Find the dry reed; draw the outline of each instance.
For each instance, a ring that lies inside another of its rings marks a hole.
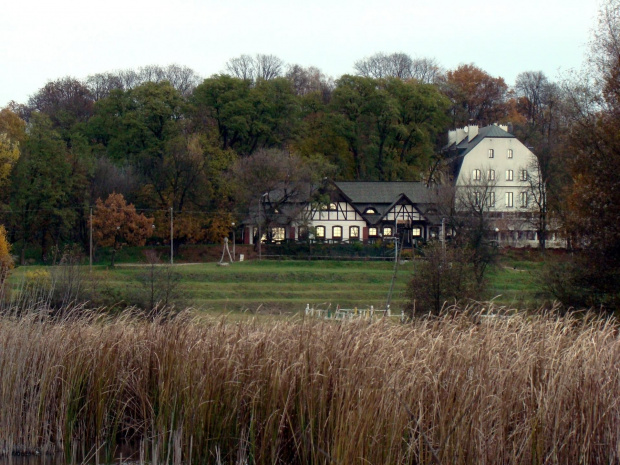
[[[94,451],[112,451],[121,441],[135,444],[150,463],[365,464],[455,464],[620,463],[620,343],[616,324],[592,317],[519,316],[481,320],[464,315],[422,320],[406,325],[360,322],[339,323],[316,321],[270,323],[197,320],[186,313],[171,319],[146,320],[127,312],[112,318],[91,313],[55,320],[32,313],[26,317],[0,318],[0,452],[57,450],[85,456]]]

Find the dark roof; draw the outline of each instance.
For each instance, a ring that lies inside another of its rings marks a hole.
[[[427,196],[427,189],[424,183],[420,182],[335,182],[335,184],[354,204],[368,206],[376,206],[380,204],[391,204],[404,194],[414,203],[425,203]]]
[[[466,144],[459,144],[459,148],[465,148],[464,152],[463,152],[458,155],[464,156],[480,143],[483,139],[488,138],[515,138],[515,136],[495,125],[491,125],[480,129],[477,135],[470,141]]]

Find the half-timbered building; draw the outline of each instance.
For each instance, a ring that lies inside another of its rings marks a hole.
[[[280,205],[277,211],[271,210],[269,205],[257,204],[265,211],[263,218],[267,224],[264,231],[260,231],[263,239],[278,242],[286,240],[305,240],[309,238],[317,241],[334,242],[349,242],[360,241],[364,243],[371,243],[379,239],[391,239],[397,236],[408,246],[419,239],[426,239],[430,237],[434,225],[432,215],[432,204],[429,200],[429,190],[421,182],[331,182],[324,191],[322,201],[313,201],[309,199],[302,205]],[[246,225],[246,243],[251,243],[258,237],[256,223]]]

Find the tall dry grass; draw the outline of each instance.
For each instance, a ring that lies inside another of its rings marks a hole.
[[[198,320],[185,313],[172,319],[145,320],[127,312],[114,318],[91,314],[55,320],[35,315],[0,318],[0,451],[60,451],[85,457],[97,451],[112,451],[120,442],[132,442],[150,463],[365,464],[456,464],[619,463],[620,457],[620,343],[616,324],[590,317],[519,316],[481,320],[465,316],[420,320],[406,326],[386,323],[283,322],[270,324]]]

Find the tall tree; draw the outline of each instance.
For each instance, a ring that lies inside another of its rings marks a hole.
[[[46,257],[51,243],[60,243],[62,239],[67,237],[69,231],[75,220],[75,212],[70,208],[69,201],[74,179],[71,174],[71,166],[68,160],[66,146],[57,131],[53,129],[51,121],[46,115],[36,112],[32,116],[28,130],[28,137],[25,143],[23,152],[11,177],[12,183],[11,208],[13,212],[13,229],[21,239],[23,263],[25,249],[28,244],[37,243],[41,246],[43,256]]]
[[[452,102],[452,115],[454,127],[470,124],[488,125],[499,121],[506,115],[506,94],[508,87],[501,77],[494,78],[486,72],[472,64],[464,64],[453,70],[448,70],[441,84],[443,92]]]

